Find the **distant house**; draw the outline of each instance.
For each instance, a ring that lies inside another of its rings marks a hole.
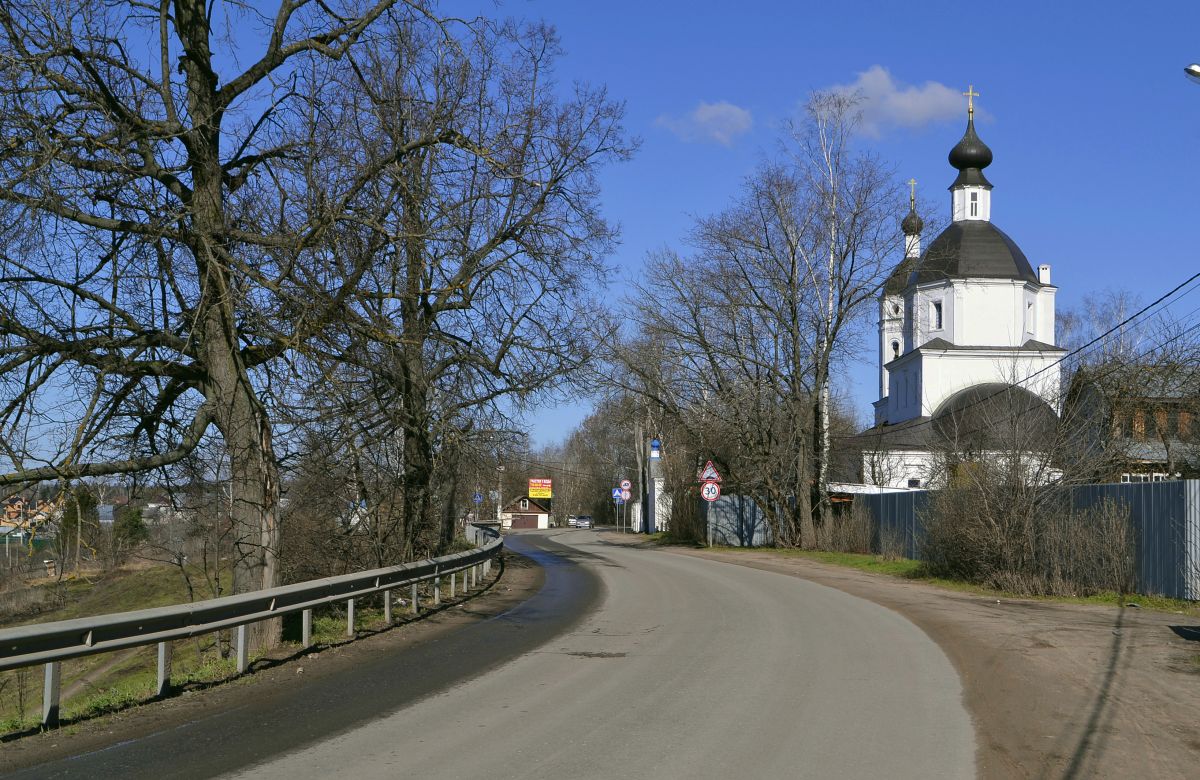
[[[1094,472],[1095,478],[1105,481],[1144,482],[1200,477],[1200,369],[1190,364],[1160,363],[1151,365],[1103,365],[1081,369],[1073,377],[1067,397],[1064,418],[1073,429],[1078,458]]]
[[[511,500],[502,510],[500,514],[502,527],[516,529],[548,529],[550,522],[550,511],[537,500],[524,496]]]
[[[62,500],[57,498],[54,502],[45,500],[27,501],[19,496],[5,502],[3,512],[3,533],[16,535],[22,537],[39,533],[44,534],[62,517]]]

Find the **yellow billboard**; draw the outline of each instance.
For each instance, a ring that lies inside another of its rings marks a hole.
[[[552,480],[548,478],[529,478],[528,497],[533,498],[543,498],[547,499],[552,498]]]

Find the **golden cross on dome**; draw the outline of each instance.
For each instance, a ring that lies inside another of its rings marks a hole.
[[[968,112],[969,118],[973,118],[973,97],[979,96],[979,93],[973,90],[973,85],[969,85],[968,91],[962,94],[968,97]]]
[[[910,207],[915,211],[915,188],[916,182],[915,178],[911,178],[907,181],[910,185]]]

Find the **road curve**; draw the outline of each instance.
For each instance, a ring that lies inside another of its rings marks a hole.
[[[244,769],[237,777],[300,780],[329,777],[546,778],[652,777],[657,778],[806,777],[973,778],[974,736],[955,671],[940,649],[914,625],[885,608],[814,583],[765,571],[606,543],[602,534],[583,530],[543,534],[568,545],[568,555],[598,573],[605,590],[598,606],[569,630],[493,670],[333,737]],[[545,544],[533,534],[513,538],[519,548],[524,540]]]

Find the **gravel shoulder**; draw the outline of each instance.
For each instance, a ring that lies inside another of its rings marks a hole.
[[[792,575],[835,588],[892,609],[917,625],[945,651],[962,679],[965,702],[976,727],[979,773],[982,778],[1173,778],[1194,776],[1200,757],[1200,628],[1195,617],[1128,607],[1107,607],[997,598],[947,590],[931,585],[857,571],[765,551],[722,551],[665,546],[668,553],[706,558]],[[637,544],[636,538],[605,534],[610,543]]]

